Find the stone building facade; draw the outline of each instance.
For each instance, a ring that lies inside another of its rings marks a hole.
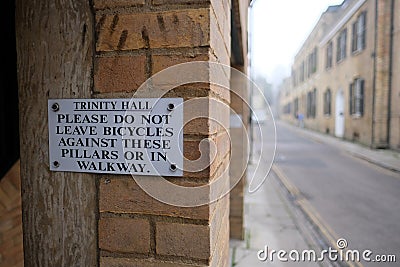
[[[281,118],[292,123],[297,123],[297,114],[303,115],[305,127],[376,148],[385,148],[400,149],[400,111],[397,104],[400,99],[399,74],[400,70],[399,34],[400,30],[400,8],[398,1],[386,0],[379,1],[373,0],[345,0],[341,5],[331,6],[324,12],[297,54],[294,59],[290,81],[283,84],[280,93]]]

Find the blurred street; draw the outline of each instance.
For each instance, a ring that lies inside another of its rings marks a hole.
[[[281,171],[280,175],[297,189],[296,198],[306,200],[309,205],[309,212],[314,212],[315,217],[320,220],[321,227],[325,227],[328,241],[335,242],[339,238],[345,238],[348,243],[348,248],[362,250],[369,249],[375,254],[393,254],[398,253],[400,246],[400,240],[397,235],[400,231],[400,174],[372,164],[351,155],[340,147],[335,147],[317,140],[310,139],[310,135],[302,135],[282,123],[278,123],[278,147],[275,163]],[[377,266],[373,264],[369,266]]]
[[[395,255],[399,261],[400,240],[398,236],[400,229],[400,163],[399,154],[390,150],[378,151],[332,137],[277,121],[277,151],[272,171],[260,190],[252,194],[247,192],[246,207],[246,228],[248,232],[247,251],[252,251],[246,260],[243,244],[242,251],[243,262],[233,266],[315,266],[346,265],[342,262],[320,262],[316,263],[296,262],[283,263],[276,260],[272,262],[262,262],[257,259],[257,251],[263,248],[262,242],[271,249],[289,251],[293,249],[314,249],[318,251],[331,247],[337,250],[336,241],[341,238],[346,240],[346,250],[372,250],[371,259],[378,255]],[[260,153],[261,149],[271,149],[268,138],[264,138],[264,143],[261,147],[260,138],[255,136],[253,153]],[[388,263],[366,262],[361,260],[360,263],[350,262],[349,266],[398,266],[397,263]],[[253,172],[254,166],[249,166],[249,172]]]

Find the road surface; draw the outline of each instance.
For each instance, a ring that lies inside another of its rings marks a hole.
[[[347,241],[347,249],[363,251],[371,250],[373,254],[369,256],[372,260],[377,255],[396,255],[398,263],[368,263],[362,260],[360,266],[399,266],[400,258],[400,174],[376,166],[363,160],[354,157],[339,148],[311,139],[305,135],[300,134],[284,124],[277,122],[277,150],[273,169],[276,173],[291,190],[298,202],[322,230],[322,234],[332,243],[336,243],[336,239],[343,238]]]

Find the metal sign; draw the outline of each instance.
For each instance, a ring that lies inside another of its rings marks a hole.
[[[50,171],[62,171],[96,173],[146,175],[183,176],[183,98],[133,98],[130,99],[48,99],[49,150],[50,166]]]

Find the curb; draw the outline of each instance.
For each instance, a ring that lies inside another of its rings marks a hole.
[[[293,204],[302,212],[311,224],[317,231],[326,244],[333,248],[337,248],[337,242],[336,242],[339,238],[338,236],[321,217],[319,214],[306,199],[302,198],[300,190],[292,183],[289,180],[286,176],[278,166],[274,164],[271,169],[280,182],[291,196]],[[334,262],[340,266],[353,267],[363,267],[362,263],[358,262],[344,262],[340,263]]]
[[[380,167],[396,173],[400,173],[400,168],[394,167],[392,166],[379,161],[374,160],[369,157],[364,155],[364,154],[346,150],[346,152],[347,152],[353,156],[366,161],[370,163]]]
[[[394,166],[381,161],[376,160],[364,154],[359,152],[355,152],[342,146],[346,145],[345,140],[337,139],[332,139],[333,142],[337,142],[341,144],[341,149],[353,156],[366,161],[370,163],[380,167],[396,173],[400,173],[400,167]],[[334,145],[323,138],[337,138],[329,135],[324,136],[323,133],[318,132],[310,129],[301,129],[294,126],[283,121],[282,123],[285,127],[289,127],[293,130],[305,137],[309,138],[319,143],[323,143],[329,145]],[[358,143],[348,142],[348,145],[352,145],[356,146]],[[315,136],[319,134],[321,136]]]

